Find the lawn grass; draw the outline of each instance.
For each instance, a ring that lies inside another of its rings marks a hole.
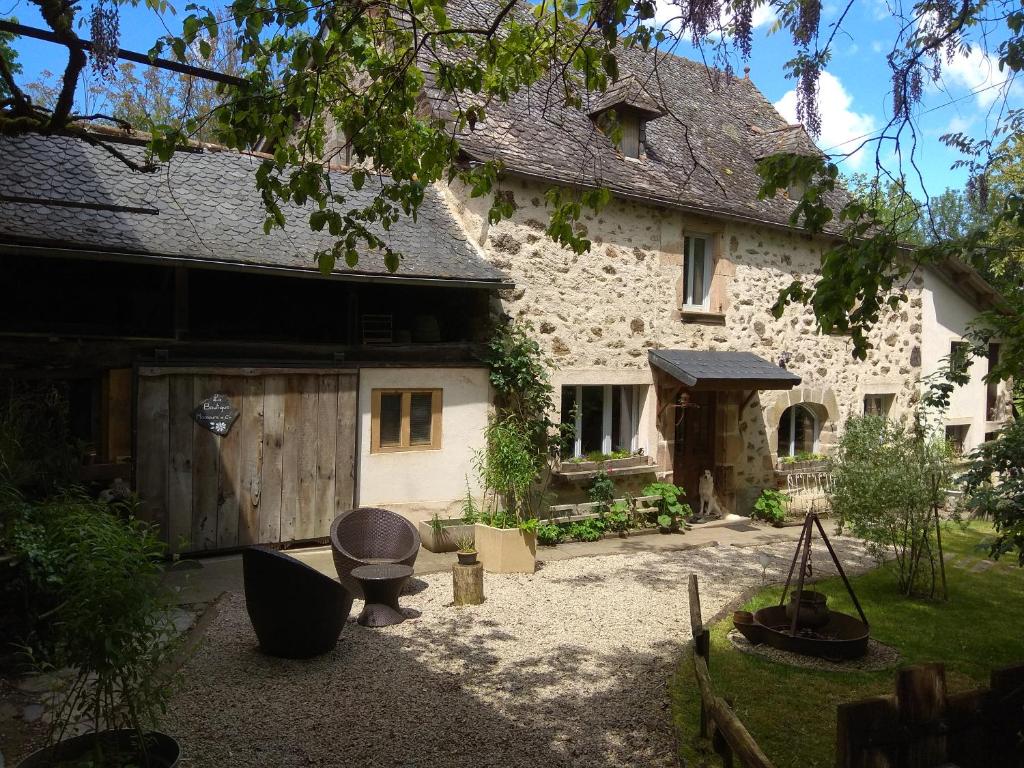
[[[1017,567],[1015,558],[1005,557],[984,571],[973,572],[969,569],[986,558],[991,527],[973,522],[966,528],[950,525],[943,532],[949,591],[949,602],[905,598],[898,594],[891,563],[851,580],[870,624],[873,637],[898,649],[906,665],[940,660],[946,664],[948,685],[951,693],[987,684],[991,669],[1024,662],[1024,568]],[[807,768],[833,766],[837,704],[893,691],[894,671],[840,673],[800,669],[770,662],[735,650],[725,635],[732,628],[731,617],[711,627],[711,676],[718,694],[728,699],[752,735],[778,768]],[[716,764],[696,735],[700,705],[689,651],[685,652],[672,684],[673,711],[681,755],[689,766]],[[814,588],[827,594],[829,607],[857,615],[842,582],[837,578],[819,582]],[[779,601],[781,587],[769,587],[759,592],[744,607],[750,611]]]

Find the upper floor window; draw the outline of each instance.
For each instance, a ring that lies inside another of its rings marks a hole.
[[[704,236],[695,236],[684,236],[683,293],[683,308],[706,311],[708,308],[712,274],[712,252],[710,239]]]
[[[970,355],[970,343],[961,341],[954,341],[950,343],[949,364],[950,371],[955,374],[966,373],[970,363],[969,359]]]
[[[618,113],[618,120],[621,131],[621,138],[618,144],[618,148],[626,158],[639,159],[641,154],[643,125],[640,117],[636,112],[627,111]]]

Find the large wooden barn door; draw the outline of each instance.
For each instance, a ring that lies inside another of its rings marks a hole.
[[[160,524],[172,552],[200,552],[254,544],[299,541],[327,536],[334,516],[354,504],[357,415],[357,378],[355,372],[323,370],[139,368],[136,420],[137,487],[146,517]],[[239,415],[223,437],[198,423],[192,415],[199,405],[216,394],[224,395]]]

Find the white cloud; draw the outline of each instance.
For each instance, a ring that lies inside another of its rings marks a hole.
[[[969,117],[965,118],[955,114],[949,121],[946,127],[940,132],[943,134],[964,133],[968,132],[974,123],[974,117]]]
[[[878,40],[874,40],[871,44],[872,51],[875,53],[881,53],[884,48],[882,41]]]
[[[680,20],[686,15],[686,11],[682,8],[677,0],[657,0],[654,19],[649,22],[656,29],[664,28],[667,32],[678,34],[680,27]],[[769,2],[762,2],[754,6],[751,19],[753,28],[757,29],[774,23],[778,18],[775,10]],[[722,28],[728,29],[733,20],[733,14],[727,11],[726,4],[721,4],[719,22]],[[711,36],[717,37],[718,33],[717,28],[711,32]],[[684,39],[691,40],[689,30]]]
[[[950,61],[944,61],[941,72],[941,83],[948,88],[953,84],[976,92],[975,97],[978,107],[987,108],[1003,95],[1007,86],[999,87],[1007,78],[1007,73],[999,71],[997,58],[984,52],[976,46],[968,53],[959,53]]]
[[[892,19],[895,14],[893,10],[890,6],[888,0],[872,0],[868,5],[868,9],[875,21]]]
[[[822,120],[822,129],[817,144],[834,155],[853,151],[864,138],[860,138],[876,129],[876,121],[873,115],[866,113],[858,113],[852,109],[853,98],[835,75],[829,72],[822,72],[819,82],[818,102]],[[790,124],[797,122],[796,108],[797,96],[795,89],[787,92],[773,105]],[[845,161],[851,169],[858,169],[864,160],[864,153],[861,149]]]

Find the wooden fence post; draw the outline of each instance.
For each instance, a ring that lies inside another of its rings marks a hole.
[[[907,732],[908,740],[906,751],[906,768],[930,768],[947,762],[947,739],[945,733],[939,726],[946,714],[947,696],[944,665],[935,663],[916,666],[901,670],[897,673],[896,692],[900,723]]]
[[[709,660],[710,639],[709,632],[703,625],[697,576],[691,573],[688,582],[688,598],[692,638],[694,646],[694,654],[703,659],[706,666]],[[699,731],[701,738],[709,737],[707,710],[704,697],[702,694],[700,705],[700,714]]]
[[[890,745],[881,743],[892,730],[897,717],[895,696],[888,695],[874,697],[859,701],[841,704],[837,708],[837,731],[836,768],[893,768],[896,764],[896,750]]]
[[[1020,735],[1024,730],[1024,665],[992,671],[991,676],[991,690],[988,709],[992,726],[992,738],[990,742],[992,753],[996,758],[992,763],[993,768],[1020,768],[1024,763],[1024,746]]]

